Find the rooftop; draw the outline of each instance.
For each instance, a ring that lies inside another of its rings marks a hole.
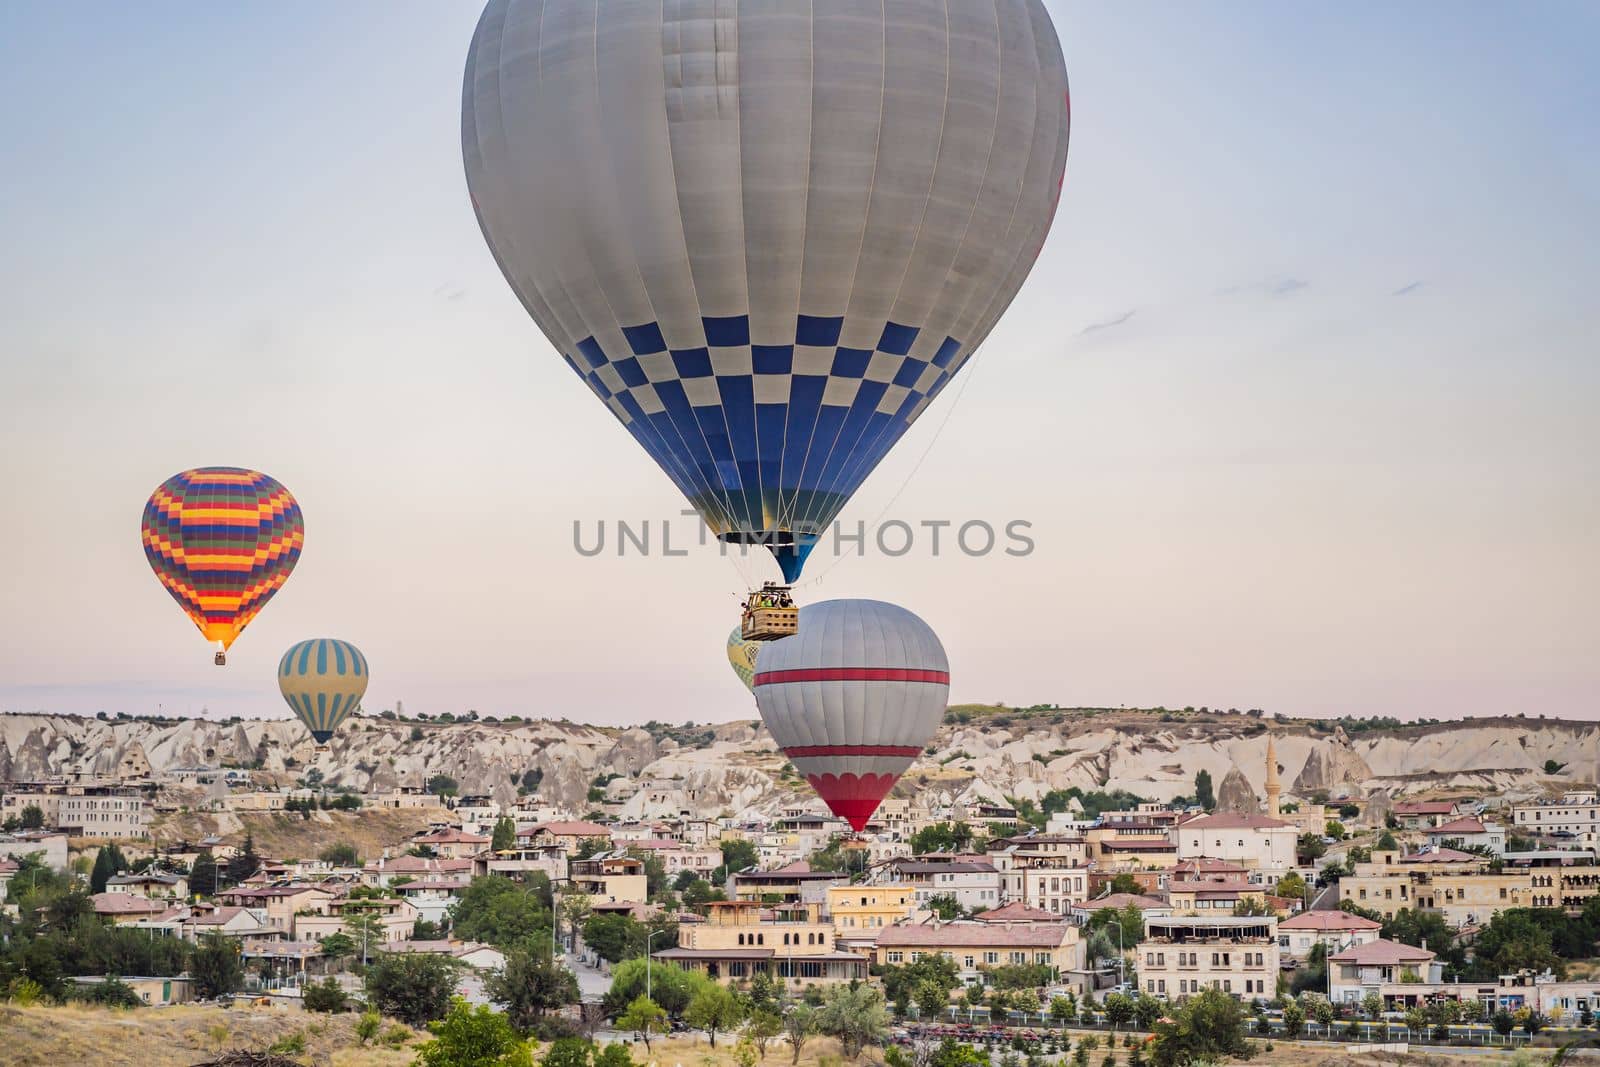
[[[1441,824],[1428,832],[1430,836],[1446,834],[1481,834],[1487,831],[1485,824],[1476,818],[1470,817],[1465,817]]]
[[[1303,930],[1323,932],[1376,930],[1382,928],[1380,923],[1355,914],[1336,909],[1302,912],[1282,921],[1278,925],[1279,930]]]
[[[1026,948],[1057,948],[1071,936],[1074,928],[1062,923],[994,923],[958,921],[947,923],[928,923],[897,925],[881,929],[878,933],[877,945],[882,948],[934,946],[939,947],[987,946]]]
[[[1329,957],[1330,961],[1360,966],[1389,966],[1409,963],[1413,964],[1431,962],[1436,956],[1431,951],[1384,939],[1379,939],[1363,945],[1353,946]]]
[[[1223,812],[1199,817],[1182,824],[1184,830],[1198,829],[1202,830],[1221,829],[1257,829],[1292,828],[1292,824],[1264,816]]]

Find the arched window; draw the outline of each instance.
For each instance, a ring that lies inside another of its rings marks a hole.
[[[764,944],[764,934],[756,934],[757,944]]]
[[[807,943],[814,945],[815,943],[815,933],[808,933],[807,938]]]
[[[741,933],[737,935],[737,943],[740,947],[745,945],[745,935]]]

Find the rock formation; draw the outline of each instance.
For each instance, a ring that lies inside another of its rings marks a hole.
[[[1216,792],[1216,811],[1249,815],[1260,815],[1260,806],[1255,792],[1249,781],[1238,767],[1232,767],[1225,776]]]

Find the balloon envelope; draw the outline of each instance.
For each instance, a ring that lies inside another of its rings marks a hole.
[[[367,688],[370,675],[366,658],[355,646],[342,640],[321,638],[298,642],[283,654],[278,670],[280,692],[295,714],[307,727],[318,744],[326,744],[335,729],[358,705]]]
[[[913,762],[940,725],[948,700],[948,660],[936,635],[920,618],[901,607],[872,600],[837,600],[801,607],[799,634],[766,644],[761,653],[754,689],[761,717],[779,746],[833,811],[860,831],[897,780]]]
[[[725,541],[768,544],[791,581],[814,543],[870,472],[978,348],[1017,292],[1040,250],[1058,202],[1070,127],[1066,70],[1043,0],[960,3],[931,0],[663,4],[654,0],[489,0],[471,44],[464,77],[462,136],[467,181],[482,232],[509,283],[551,343]]]
[[[144,508],[141,534],[147,558],[158,579],[207,638],[227,649],[289,577],[305,543],[301,510],[291,494],[273,478],[256,471],[230,467],[206,467],[178,473],[157,487]]]
[[[727,639],[727,656],[734,672],[747,689],[754,691],[754,676],[761,642],[746,641],[742,636],[740,626],[734,626]]]

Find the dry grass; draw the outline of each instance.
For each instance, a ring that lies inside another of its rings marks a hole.
[[[398,855],[410,837],[440,815],[439,809],[412,808],[404,809],[362,810],[354,812],[318,811],[307,819],[298,814],[249,813],[236,815],[242,829],[220,834],[228,844],[240,845],[248,831],[259,854],[275,859],[312,859],[331,844],[352,843],[363,860],[377,859],[385,848]],[[152,828],[152,836],[157,842],[198,841],[220,829],[217,817],[209,813],[190,812],[163,816]]]
[[[94,1065],[98,1067],[186,1067],[209,1060],[222,1050],[233,1048],[261,1049],[296,1032],[305,1034],[306,1050],[301,1062],[348,1067],[402,1067],[414,1061],[414,1049],[359,1047],[354,1032],[356,1015],[319,1016],[274,1009],[225,1009],[213,1006],[186,1006],[117,1010],[77,1005],[56,1007],[0,1005],[0,1067],[36,1067],[40,1065]]]

